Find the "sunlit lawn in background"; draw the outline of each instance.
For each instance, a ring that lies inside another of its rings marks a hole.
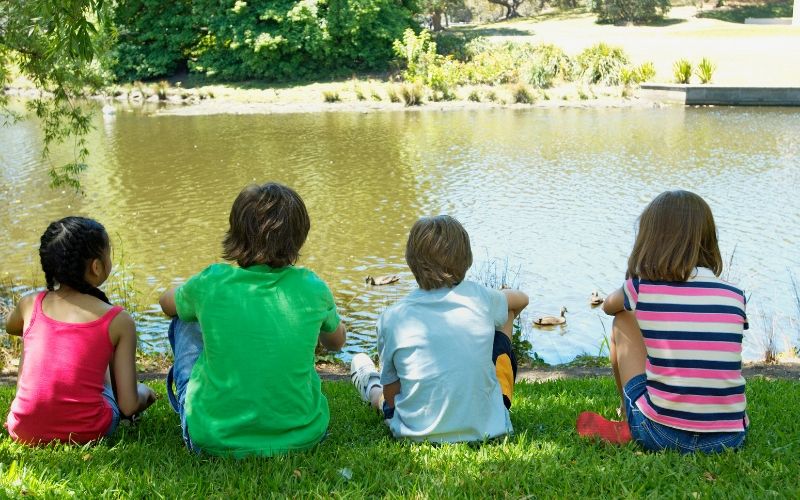
[[[0,496],[177,498],[226,497],[254,498],[272,495],[302,497],[473,497],[521,496],[570,498],[591,497],[761,497],[774,495],[787,498],[800,497],[800,428],[797,404],[800,399],[800,382],[750,380],[747,389],[752,427],[744,450],[712,456],[682,456],[676,453],[645,454],[634,445],[618,448],[582,440],[573,431],[577,413],[590,408],[611,417],[617,402],[611,379],[582,379],[518,385],[512,415],[516,435],[503,441],[481,445],[416,445],[393,441],[377,415],[362,404],[348,382],[327,382],[322,386],[330,402],[332,417],[329,437],[314,451],[276,458],[238,460],[191,456],[182,446],[177,418],[163,397],[135,429],[123,428],[116,437],[94,446],[54,446],[35,449],[12,443],[5,435],[0,441]],[[4,415],[13,396],[13,387],[0,388],[0,405]],[[163,396],[164,384],[155,384]]]

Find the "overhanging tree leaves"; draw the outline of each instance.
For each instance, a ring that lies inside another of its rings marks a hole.
[[[85,136],[91,127],[89,114],[78,106],[78,100],[102,85],[97,56],[107,50],[102,38],[98,36],[97,25],[105,20],[105,0],[0,0],[0,85],[6,86],[14,68],[48,94],[28,102],[28,108],[41,120],[44,137],[43,156],[48,159],[51,146],[69,140],[73,141],[74,161],[62,166],[51,166],[49,173],[52,186],[71,185],[76,191],[80,189],[79,175],[85,168],[88,155]],[[7,117],[14,115],[8,109],[8,97],[0,93],[0,112]]]

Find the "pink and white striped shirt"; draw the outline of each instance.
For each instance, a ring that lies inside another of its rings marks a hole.
[[[745,310],[746,298],[741,290],[719,279],[708,268],[697,268],[686,282],[668,282],[628,279],[623,286],[625,310],[634,311],[645,342],[647,353],[646,369],[647,392],[635,403],[647,418],[670,427],[696,432],[741,432],[746,426],[745,380],[741,375],[743,330],[748,328]]]

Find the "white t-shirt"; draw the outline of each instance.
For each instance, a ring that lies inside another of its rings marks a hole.
[[[378,348],[382,364],[381,383],[386,384],[401,381],[401,391],[395,399],[395,414],[388,424],[394,436],[418,441],[453,442],[482,440],[510,433],[512,429],[508,411],[505,407],[492,358],[494,332],[506,322],[508,315],[507,299],[503,293],[469,281],[465,281],[454,287],[429,290],[417,289],[386,310],[378,320]]]

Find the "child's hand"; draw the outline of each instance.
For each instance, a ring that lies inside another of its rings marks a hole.
[[[139,402],[139,409],[137,413],[143,411],[150,406],[156,401],[157,397],[156,393],[152,389],[146,385],[141,383],[137,383],[137,390]]]

